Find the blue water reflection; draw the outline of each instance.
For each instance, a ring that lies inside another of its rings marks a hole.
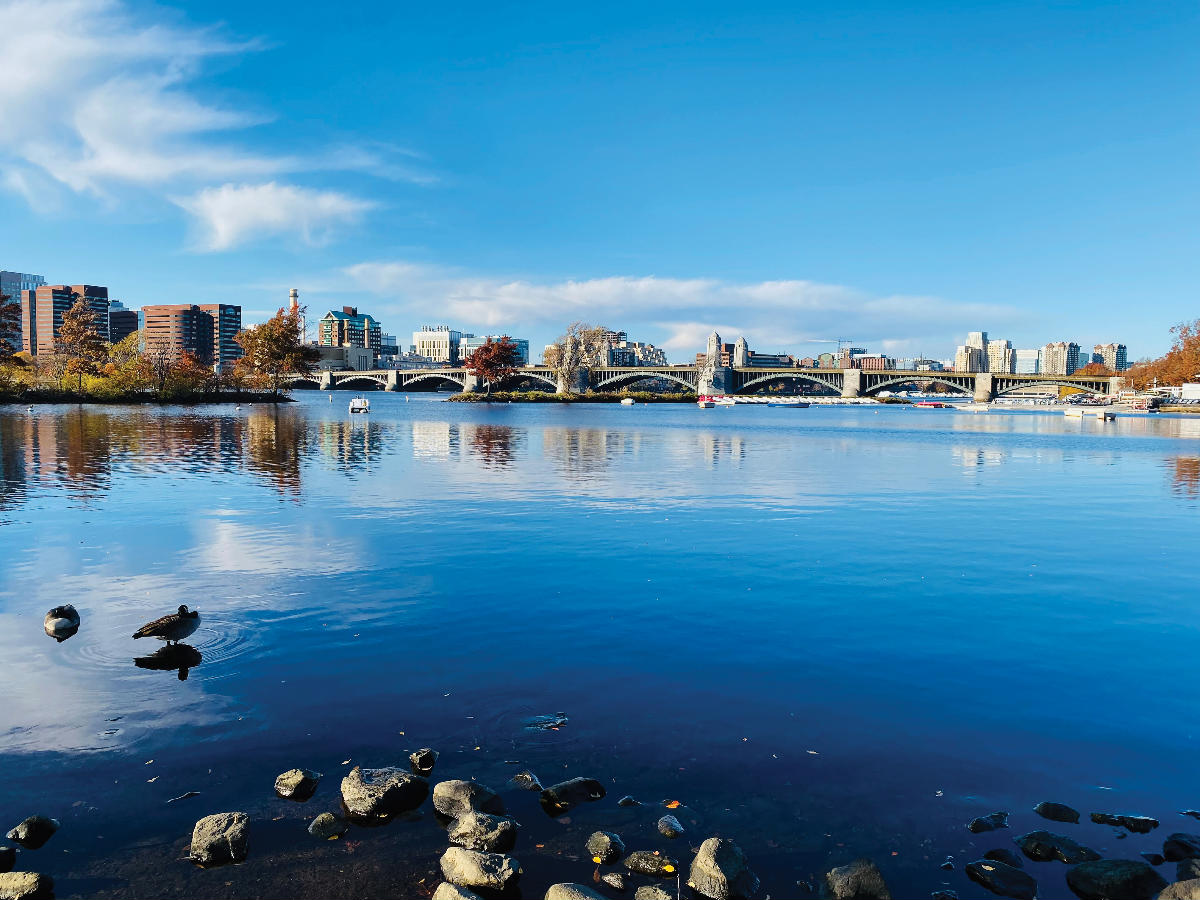
[[[0,801],[4,822],[43,810],[74,826],[60,894],[195,895],[233,878],[233,893],[328,892],[337,867],[305,857],[306,882],[293,881],[299,837],[285,830],[333,803],[344,761],[391,765],[405,748],[439,747],[439,775],[504,784],[518,760],[549,780],[587,774],[611,784],[609,799],[560,823],[532,821],[519,847],[530,897],[555,880],[588,880],[591,868],[570,860],[593,827],[616,827],[638,846],[664,846],[649,815],[615,808],[620,794],[686,800],[693,845],[712,832],[738,839],[775,897],[797,894],[796,882],[861,854],[878,858],[898,896],[925,895],[944,884],[975,897],[960,865],[1042,823],[1028,810],[1045,798],[1090,811],[1147,812],[1179,831],[1178,809],[1200,806],[1196,719],[1191,694],[1200,617],[1193,599],[1200,561],[1200,419],[1133,417],[1102,423],[1045,414],[977,414],[901,408],[715,409],[674,406],[471,406],[373,394],[371,416],[354,418],[319,394],[285,407],[170,409],[7,408],[0,412],[0,758],[12,779]],[[161,869],[199,814],[240,807],[270,823],[263,853],[216,883],[189,869]],[[363,883],[412,884],[435,864],[445,837],[430,824],[376,830],[352,844]],[[203,612],[186,681],[175,667],[134,664],[157,650],[128,635],[183,602]],[[296,764],[328,775],[308,808],[283,809],[261,786]],[[1078,838],[1127,858],[1162,843],[1160,837],[1117,839],[1111,828],[1079,826]],[[42,634],[42,614],[65,601],[80,609],[81,631],[60,645]],[[1013,830],[1000,838],[968,834],[962,823],[996,808],[1013,811]],[[528,716],[562,710],[571,718],[562,731],[529,732]],[[1061,869],[1046,865],[1041,895],[1064,895]],[[164,801],[192,789],[201,796],[169,807]],[[937,868],[948,853],[961,862],[952,874]]]

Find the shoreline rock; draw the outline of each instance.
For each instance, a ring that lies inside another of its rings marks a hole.
[[[309,825],[307,829],[310,835],[325,840],[334,840],[344,835],[348,829],[349,823],[341,817],[329,812],[325,812],[318,815]]]
[[[322,776],[321,774],[307,769],[294,768],[277,776],[274,786],[276,794],[283,799],[289,799],[298,802],[305,802],[314,795]]]
[[[467,812],[474,811],[489,813],[496,815],[504,815],[505,809],[502,799],[491,789],[475,782],[462,780],[448,780],[436,784],[433,789],[433,804],[436,811],[444,816],[453,819]]]
[[[690,867],[686,883],[696,893],[709,900],[752,900],[759,892],[760,880],[749,868],[744,853],[735,842],[713,836],[702,843]]]
[[[503,892],[516,884],[522,871],[516,859],[507,855],[474,851],[459,847],[449,847],[440,859],[440,867],[446,880],[461,887]]]
[[[1063,823],[1078,824],[1080,820],[1080,812],[1064,804],[1054,802],[1042,801],[1035,806],[1033,811],[1041,817],[1049,820]]]
[[[29,850],[36,850],[45,845],[61,826],[60,822],[56,819],[39,815],[35,815],[26,818],[7,833],[6,838]]]
[[[586,849],[593,863],[600,865],[611,865],[619,861],[626,851],[625,844],[616,833],[604,831],[598,831],[590,835],[586,843]]]
[[[623,864],[630,872],[660,878],[674,878],[680,869],[676,860],[654,851],[634,851],[625,857]]]
[[[1114,897],[1123,900],[1152,900],[1167,885],[1167,881],[1146,862],[1138,860],[1102,859],[1085,862],[1068,870],[1066,876],[1068,886],[1082,900],[1109,900]]]
[[[597,779],[578,777],[551,786],[542,792],[541,803],[546,812],[555,817],[585,802],[592,802],[603,798],[607,791]]]
[[[606,900],[608,899],[585,885],[576,883],[558,883],[550,886],[544,896],[544,900]]]
[[[245,861],[248,853],[248,831],[249,817],[243,811],[208,815],[195,823],[188,854],[194,863],[202,867],[207,867]]]
[[[1176,862],[1189,859],[1200,859],[1200,836],[1193,834],[1179,832],[1169,835],[1164,843],[1163,850],[1164,858],[1168,861]],[[12,838],[11,832],[8,837]]]
[[[343,779],[340,787],[343,806],[350,815],[366,818],[386,818],[416,809],[424,802],[429,792],[428,782],[397,767],[372,768],[364,769],[356,765]]]
[[[1021,835],[1013,840],[1029,859],[1040,862],[1057,860],[1070,865],[1101,859],[1101,855],[1066,836],[1040,830]]]
[[[1023,870],[995,860],[982,859],[966,864],[965,871],[969,879],[995,894],[1015,900],[1034,900],[1037,894],[1037,881],[1033,876]]]
[[[448,830],[448,838],[453,844],[472,850],[496,853],[506,853],[512,850],[516,842],[519,825],[511,818],[469,810],[456,817],[450,824]]]
[[[1008,827],[1008,812],[997,811],[986,816],[977,817],[967,824],[968,830],[977,834]]]
[[[431,748],[422,748],[409,754],[410,767],[412,774],[424,777],[428,777],[432,773],[440,754]]]
[[[8,872],[0,874],[0,900],[52,900],[54,880],[49,876],[31,872]]]
[[[1119,814],[1097,813],[1091,813],[1090,818],[1093,823],[1121,827],[1132,833],[1141,834],[1146,834],[1158,827],[1159,821],[1150,817]]]
[[[830,900],[891,900],[891,894],[881,873],[873,861],[863,858],[844,866],[834,868],[825,875],[822,885],[821,896]]]
[[[660,834],[669,839],[674,839],[679,837],[685,833],[685,828],[674,815],[665,815],[657,821],[657,829]]]

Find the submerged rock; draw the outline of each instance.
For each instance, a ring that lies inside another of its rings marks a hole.
[[[930,900],[959,900],[959,897],[956,891],[950,890],[940,890],[932,893]]]
[[[636,851],[626,856],[623,863],[626,868],[635,873],[661,878],[674,877],[679,870],[678,862],[655,851]]]
[[[738,845],[730,840],[715,837],[704,840],[688,872],[687,884],[700,896],[712,900],[750,900],[757,895],[760,885],[759,880],[749,868],[744,854]]]
[[[590,835],[586,843],[586,849],[593,862],[600,865],[610,865],[618,861],[625,852],[625,845],[619,836],[612,832],[598,831]]]
[[[595,779],[578,777],[553,785],[542,792],[541,801],[543,807],[551,816],[557,816],[582,803],[602,799],[607,792],[601,783]]]
[[[1164,841],[1163,854],[1167,861],[1178,861],[1188,859],[1200,859],[1200,836],[1186,833],[1173,833]],[[8,837],[15,839],[11,832]]]
[[[1034,900],[1037,892],[1037,880],[1021,869],[993,860],[983,859],[966,864],[965,871],[969,879],[997,895],[1018,900]]]
[[[552,715],[544,715],[534,716],[526,720],[524,724],[525,728],[532,730],[557,730],[566,725],[568,720],[564,713],[560,712]]]
[[[463,887],[451,883],[447,881],[439,884],[432,896],[432,900],[483,900],[479,896]]]
[[[1028,858],[1035,861],[1043,861],[1058,860],[1067,864],[1074,864],[1101,859],[1100,855],[1089,848],[1083,846],[1066,836],[1040,830],[1031,832],[1014,839],[1017,845]]]
[[[413,810],[423,803],[429,792],[428,782],[397,767],[371,768],[366,769],[356,766],[341,781],[342,802],[348,812],[356,817],[385,818]]]
[[[607,900],[603,896],[585,885],[574,883],[558,883],[550,886],[544,896],[544,900]]]
[[[53,818],[38,815],[28,817],[7,833],[6,838],[15,842],[26,849],[35,850],[43,846],[60,827],[60,822]]]
[[[515,845],[519,826],[513,819],[479,812],[472,810],[468,810],[453,820],[448,829],[448,838],[454,844],[473,850],[497,853],[504,853],[512,850]]]
[[[5,873],[10,871],[15,867],[16,857],[16,852],[15,848],[4,846],[0,846],[0,873]]]
[[[822,887],[821,896],[830,900],[891,900],[891,895],[881,874],[874,862],[867,859],[860,859],[845,866],[835,868],[826,874]]]
[[[1144,852],[1140,855],[1146,860],[1146,862],[1153,866],[1159,866],[1164,864],[1165,860],[1161,853],[1153,852]]]
[[[674,815],[665,815],[658,820],[657,825],[657,830],[666,838],[673,839],[678,837],[685,833],[685,828]]]
[[[995,848],[984,853],[983,858],[985,859],[1004,863],[1015,868],[1023,868],[1023,859],[1017,854],[1006,848]]]
[[[1158,900],[1200,900],[1200,879],[1191,879],[1170,884],[1158,895]]]
[[[1200,879],[1200,859],[1187,859],[1178,862],[1176,877],[1176,881],[1183,881],[1196,879]]]
[[[307,769],[294,768],[277,776],[275,783],[275,792],[282,798],[303,802],[311,798],[315,792],[322,776],[321,774]]]
[[[999,811],[988,815],[975,818],[967,825],[968,830],[974,833],[981,833],[1008,827],[1008,813]]]
[[[1091,813],[1090,818],[1093,823],[1121,827],[1133,833],[1142,834],[1148,833],[1159,826],[1159,821],[1150,817],[1102,813]]]
[[[447,780],[435,785],[433,791],[433,804],[438,813],[454,819],[468,811],[478,811],[501,815],[505,812],[503,801],[495,792],[483,785],[474,782],[462,780]]]
[[[427,777],[432,773],[440,754],[431,748],[421,748],[409,754],[411,772],[416,775]]]
[[[545,788],[535,774],[528,770],[524,770],[514,775],[510,782],[513,786],[521,790],[536,791],[541,792]]]
[[[625,795],[618,800],[617,805],[620,807],[633,807],[642,805],[640,802],[631,796]]]
[[[308,833],[322,840],[335,840],[345,834],[349,827],[346,820],[330,812],[324,812],[317,816],[308,827]]]
[[[1066,878],[1069,887],[1082,900],[1152,900],[1167,884],[1166,880],[1144,861],[1124,860],[1096,860],[1083,863],[1067,871]]]
[[[627,889],[627,882],[625,876],[618,872],[607,872],[601,876],[601,881],[616,890],[623,891]]]
[[[953,857],[947,856],[946,858],[940,866],[940,869],[947,871],[953,871],[955,867]]]
[[[474,851],[458,847],[449,847],[440,859],[441,870],[447,881],[460,886],[502,892],[516,884],[521,873],[520,865],[512,856]]]
[[[1057,822],[1078,824],[1080,819],[1080,812],[1066,805],[1054,802],[1043,801],[1034,807],[1034,812],[1046,819]]]
[[[196,822],[191,839],[190,857],[193,862],[203,867],[241,862],[246,859],[248,851],[247,841],[249,817],[242,811],[209,815]]]
[[[9,872],[0,874],[0,900],[53,900],[53,880],[50,876],[29,872]]]

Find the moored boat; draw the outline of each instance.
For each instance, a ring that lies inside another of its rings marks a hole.
[[[351,400],[349,404],[349,412],[352,414],[364,414],[369,413],[370,409],[369,399],[360,396]]]

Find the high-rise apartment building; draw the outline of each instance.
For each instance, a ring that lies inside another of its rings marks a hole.
[[[986,344],[986,371],[992,373],[1013,373],[1015,364],[1014,355],[1011,342],[1007,340],[988,340]]]
[[[318,344],[322,346],[347,347],[359,347],[371,350],[375,356],[379,355],[382,344],[382,336],[381,325],[368,314],[360,314],[356,307],[344,306],[341,311],[331,310],[322,317],[318,325]]]
[[[1128,362],[1126,345],[1117,343],[1095,344],[1093,351],[1093,360],[1102,364],[1110,370],[1120,372],[1128,369]]]
[[[1013,351],[1014,357],[1014,372],[1021,374],[1038,374],[1041,370],[1041,349],[1017,349]]]
[[[1041,373],[1046,374],[1069,375],[1079,369],[1079,345],[1074,342],[1064,342],[1060,341],[1046,344],[1042,349],[1041,362]]]
[[[460,345],[464,335],[459,331],[451,329],[448,325],[440,325],[432,326],[426,325],[419,331],[413,333],[412,352],[419,356],[428,358],[438,363],[457,365],[460,360]]]
[[[46,283],[45,277],[38,275],[0,270],[0,296],[8,297],[10,301],[22,305],[26,292],[35,290]],[[15,351],[23,348],[24,316],[22,316],[22,334],[18,335],[14,347]]]
[[[955,352],[954,371],[971,373],[984,371],[986,364],[985,351],[981,348],[968,345],[960,345]]]
[[[42,285],[33,290],[28,290],[23,294],[22,311],[22,348],[33,355],[54,355],[62,323],[62,315],[80,299],[84,300],[95,315],[95,327],[106,342],[109,338],[108,292],[106,287],[87,285]]]

